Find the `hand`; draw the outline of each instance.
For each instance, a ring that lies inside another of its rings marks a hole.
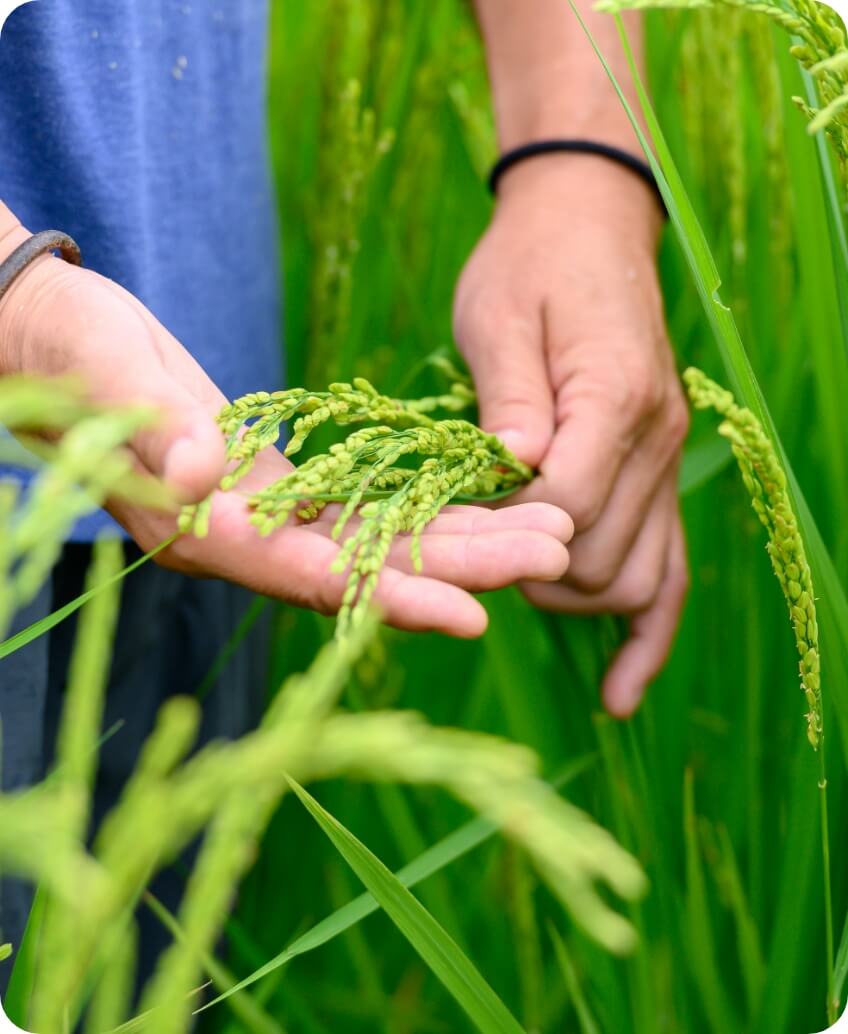
[[[214,419],[226,399],[189,354],[134,297],[109,280],[46,256],[17,281],[0,305],[0,370],[50,375],[75,374],[84,378],[94,399],[112,404],[154,403],[163,415],[157,429],[139,434],[130,444],[140,469],[164,478],[186,502],[203,499],[218,483],[226,468],[222,436]],[[424,577],[412,575],[407,541],[396,543],[375,597],[389,623],[409,629],[436,629],[460,636],[480,635],[486,626],[486,613],[469,592],[494,588],[522,579],[559,579],[569,562],[565,545],[574,530],[570,519],[557,508],[543,503],[530,503],[498,514],[474,507],[450,507],[432,524],[423,544]],[[264,540],[250,523],[246,495],[286,474],[293,467],[275,450],[269,448],[240,486],[241,492],[216,493],[208,538],[182,537],[156,558],[166,566],[193,575],[225,578],[276,598],[332,614],[340,605],[346,577],[330,574],[330,565],[339,548],[329,537],[333,516],[329,511],[313,524],[288,526]],[[155,547],[175,532],[175,516],[115,501],[109,508],[144,551]],[[0,240],[0,258],[11,251],[26,233],[17,229]]]
[[[630,616],[630,635],[605,676],[602,693],[606,709],[621,718],[633,712],[670,650],[687,588],[685,549],[677,502],[676,479],[681,447],[688,429],[688,415],[666,335],[654,256],[662,216],[649,188],[629,172],[593,155],[556,155],[534,158],[514,167],[502,178],[494,219],[462,274],[455,301],[455,334],[476,381],[483,427],[499,435],[524,461],[539,469],[538,478],[517,498],[555,503],[572,515],[576,530],[568,573],[558,584],[525,586],[527,598],[545,609],[578,614],[612,612]]]

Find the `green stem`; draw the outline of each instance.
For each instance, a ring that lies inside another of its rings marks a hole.
[[[828,1024],[836,1024],[838,1004],[834,980],[834,942],[829,833],[827,801],[827,782],[824,745],[824,734],[818,748],[819,762],[819,795],[820,805],[824,894],[827,983],[827,1012]]]
[[[301,491],[289,493],[280,492],[275,494],[274,498],[279,500],[292,499],[302,500],[306,502],[317,501],[344,503],[348,501],[351,494],[346,492],[326,493],[306,493]],[[452,502],[473,504],[498,501],[508,498],[521,488],[522,484],[515,484],[501,491],[487,495],[469,495],[460,493],[453,497]],[[383,490],[378,489],[366,491],[361,498],[363,503],[392,497],[401,489],[395,488]]]

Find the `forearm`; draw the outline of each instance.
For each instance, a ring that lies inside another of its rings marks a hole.
[[[474,0],[487,54],[500,147],[504,150],[535,140],[551,137],[588,137],[639,152],[639,146],[624,109],[567,0]],[[612,16],[595,12],[586,2],[579,4],[582,15],[625,91],[638,109],[624,52]],[[625,17],[629,37],[639,60],[642,49],[641,23],[638,14]]]

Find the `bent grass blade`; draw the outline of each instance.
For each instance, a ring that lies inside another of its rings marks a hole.
[[[381,905],[387,914],[480,1031],[486,1034],[521,1034],[522,1028],[473,964],[432,916],[400,881],[369,850],[297,783],[290,779],[289,785],[345,860]]]
[[[175,534],[147,553],[104,582],[85,592],[58,610],[31,624],[24,629],[0,643],[0,661],[50,631],[82,607],[91,599],[128,575],[166,549],[177,539]]]
[[[380,909],[380,904],[371,893],[366,892],[330,914],[292,942],[289,946],[262,966],[210,1002],[205,1004],[199,1011],[211,1008],[281,968],[297,957],[320,947],[332,940]],[[482,817],[468,822],[444,838],[394,874],[403,886],[410,888],[438,872],[496,835],[499,831],[494,824]],[[556,789],[561,789],[593,765],[596,759],[594,753],[573,760],[550,784]]]

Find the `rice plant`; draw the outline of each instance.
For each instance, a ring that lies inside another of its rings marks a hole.
[[[178,1032],[187,1031],[209,954],[223,925],[235,887],[252,860],[256,839],[261,836],[282,796],[299,781],[328,779],[340,775],[445,787],[526,849],[551,889],[589,933],[612,952],[630,951],[634,943],[631,925],[611,909],[595,886],[601,880],[625,899],[639,896],[646,888],[639,864],[584,813],[570,806],[537,777],[533,753],[486,735],[436,728],[407,711],[353,715],[337,712],[336,703],[351,664],[372,632],[367,625],[338,645],[325,647],[308,675],[291,677],[278,695],[257,732],[230,744],[213,743],[185,761],[199,724],[199,706],[189,698],[176,698],[166,705],[117,808],[105,818],[90,853],[85,838],[118,590],[115,584],[83,609],[54,774],[42,785],[15,795],[0,795],[0,862],[4,870],[36,881],[47,898],[38,938],[28,1022],[39,1032],[61,1031],[78,1016],[95,984],[97,1012],[123,1022],[129,1019],[134,936],[132,910],[153,874],[205,830],[202,846],[176,920],[178,935],[146,986],[132,1029]],[[482,1031],[514,1026],[509,1012],[439,925],[411,899],[392,905],[371,889]],[[395,879],[359,844],[360,864],[366,886],[395,889]],[[121,554],[112,541],[101,546],[89,579],[94,586],[108,581]],[[337,822],[329,819],[349,846],[357,843]],[[457,968],[466,972],[460,984],[451,976]],[[422,923],[430,941],[418,940]],[[438,956],[428,945],[441,941]]]
[[[191,755],[201,716],[199,702],[187,696],[165,704],[118,804],[101,822],[89,846],[94,782],[120,594],[122,544],[110,537],[95,549],[69,672],[54,769],[40,785],[0,796],[0,870],[38,886],[38,918],[31,921],[26,952],[17,953],[11,998],[16,1017],[44,1034],[63,1031],[84,1016],[86,1025],[180,1033],[190,1028],[204,974],[226,972],[210,959],[237,888],[282,797],[292,788],[307,805],[410,942],[480,1030],[519,1028],[507,1008],[452,939],[366,848],[302,789],[301,782],[347,777],[443,787],[525,849],[554,894],[585,930],[609,951],[626,954],[636,944],[632,925],[600,894],[601,883],[627,901],[645,893],[645,879],[638,862],[584,812],[566,803],[540,776],[534,752],[481,733],[437,727],[411,712],[343,713],[336,707],[350,669],[374,633],[364,609],[337,644],[324,647],[307,675],[289,677],[256,732],[231,743],[213,743]],[[460,380],[447,396],[404,402],[379,395],[367,381],[321,393],[290,392],[254,395],[227,407],[220,420],[235,462],[228,488],[247,472],[259,451],[277,440],[283,420],[298,415],[288,452],[297,452],[315,429],[332,417],[342,424],[387,421],[415,440],[413,447],[398,446],[391,428],[377,422],[375,436],[330,452],[317,483],[297,471],[262,495],[276,502],[293,497],[279,524],[305,498],[307,507],[326,494],[341,494],[350,512],[406,456],[418,451],[444,464],[407,470],[406,482],[419,484],[415,508],[403,517],[413,531],[455,493],[475,487],[491,495],[530,474],[496,441],[462,420],[435,420],[428,412],[467,406],[470,389]],[[173,504],[164,489],[135,475],[124,442],[156,416],[145,410],[112,411],[91,406],[71,387],[10,380],[0,384],[0,411],[7,427],[25,426],[45,465],[22,504],[9,488],[5,517],[7,560],[4,578],[9,614],[38,590],[74,521],[109,496],[125,496],[149,505]],[[153,876],[200,835],[202,843],[177,916],[163,915],[175,935],[135,1006],[136,908]],[[281,1030],[281,1025],[231,985],[222,989],[238,1016],[256,1030]],[[62,432],[57,444],[46,446],[34,437],[51,396],[49,430]],[[183,515],[190,524],[202,520],[202,505]],[[359,450],[368,441],[381,455]]]
[[[260,452],[278,442],[284,422],[296,417],[285,456],[297,454],[314,431],[331,420],[338,425],[364,425],[325,453],[315,455],[278,481],[261,489],[247,500],[259,533],[267,536],[293,517],[313,521],[330,501],[344,504],[331,532],[334,539],[342,535],[355,512],[362,518],[357,528],[346,540],[332,569],[339,572],[351,568],[337,626],[341,636],[366,615],[393,540],[401,532],[410,532],[410,550],[415,570],[421,571],[421,536],[429,523],[457,496],[472,502],[499,499],[532,478],[532,470],[515,458],[499,440],[463,419],[436,419],[428,414],[435,410],[460,411],[474,402],[474,394],[464,380],[455,380],[448,395],[403,401],[382,395],[364,378],[356,378],[353,384],[335,383],[324,393],[299,389],[251,394],[226,406],[217,419],[227,442],[227,455],[232,467],[219,486],[225,491],[233,489],[251,470]],[[182,511],[179,530],[205,536],[208,527],[211,499]]]
[[[437,873],[427,899],[457,931],[486,930],[476,941],[481,964],[496,974],[528,1028],[633,1031],[814,1030],[826,1026],[827,971],[818,806],[821,754],[811,751],[801,714],[810,709],[797,687],[797,660],[770,566],[761,562],[757,523],[728,468],[732,454],[700,416],[684,461],[681,483],[694,582],[688,613],[672,660],[641,713],[626,730],[591,715],[597,710],[596,685],[620,633],[613,622],[535,616],[510,592],[488,601],[492,631],[483,644],[447,644],[384,633],[395,692],[405,702],[460,723],[507,732],[537,747],[552,773],[565,758],[600,752],[594,769],[570,790],[645,860],[653,888],[635,916],[643,947],[626,965],[605,958],[553,918],[545,891],[533,890],[536,932],[527,933],[526,911],[501,908],[507,863],[494,848]],[[838,575],[848,557],[848,538],[840,513],[846,484],[844,466],[845,325],[840,314],[847,267],[839,264],[839,224],[828,186],[828,168],[792,97],[820,111],[788,50],[791,43],[768,10],[717,5],[711,10],[648,14],[649,72],[660,123],[715,260],[701,296],[693,286],[685,252],[669,233],[661,257],[670,328],[684,368],[694,362],[733,387],[738,400],[762,419],[755,396],[738,392],[748,363],[792,469],[788,490],[802,489],[799,515],[817,594],[827,727],[831,838],[837,853],[844,827],[842,746],[845,726],[844,593]],[[376,174],[376,184],[414,184],[389,220],[373,198],[362,212],[349,323],[328,379],[368,370],[392,394],[408,393],[412,378],[432,390],[419,358],[449,339],[452,281],[489,214],[478,153],[468,143],[463,88],[485,109],[477,84],[478,52],[456,77],[456,43],[468,25],[463,4],[436,4],[428,32],[407,4],[405,48],[420,70],[376,116],[395,133],[395,144]],[[416,982],[415,964],[393,953],[390,929],[375,919],[363,934],[284,963],[296,967],[297,986],[274,969],[265,979],[266,1000],[296,1009],[303,1029],[389,1029],[393,1023],[424,1030],[450,1006],[432,981]],[[283,903],[266,913],[275,871],[295,872],[302,856],[287,848],[282,823],[270,829],[265,854],[245,886],[234,966],[252,974],[296,936],[297,912]],[[352,796],[339,788],[329,800],[335,812],[380,836],[384,851],[406,862],[452,829],[424,796]],[[287,267],[293,288],[310,253],[303,245],[298,210],[311,191],[308,178],[279,162],[285,236],[299,257]],[[313,38],[294,5],[281,5],[287,46],[274,65],[281,100]],[[542,1003],[524,998],[513,946],[529,937],[541,945]],[[731,303],[743,346],[714,347],[701,300]],[[329,634],[320,622],[288,616],[279,658]],[[832,889],[837,936],[848,912],[844,867],[834,860]],[[338,904],[318,880],[301,875],[297,886],[330,913]],[[803,11],[823,53],[839,42],[812,23],[831,14],[812,4]],[[301,362],[296,331],[308,306],[293,305],[287,315],[295,365]],[[837,994],[844,1003],[845,945],[835,965]],[[320,127],[300,128],[308,149],[321,151]],[[545,935],[549,917],[561,932],[559,946]],[[467,883],[481,887],[481,899],[467,902]],[[270,931],[281,923],[292,933],[281,940]],[[817,540],[809,539],[809,511],[815,515]],[[729,354],[735,369],[720,370]]]
[[[693,367],[683,374],[693,403],[699,409],[712,408],[724,418],[718,432],[730,441],[755,512],[768,534],[767,549],[773,569],[789,609],[799,656],[800,683],[808,710],[805,716],[808,742],[819,755],[819,785],[821,803],[823,870],[825,893],[825,961],[828,975],[827,1010],[829,1023],[835,1023],[839,1004],[834,988],[834,956],[829,834],[827,803],[827,773],[825,761],[818,624],[812,576],[803,540],[788,491],[786,476],[774,446],[753,413],[736,404],[732,395]]]
[[[274,611],[269,711],[261,729],[243,742],[188,752],[199,704],[184,699],[163,715],[135,778],[89,850],[78,838],[96,746],[97,668],[108,651],[110,589],[95,593],[79,666],[93,676],[73,685],[61,766],[44,786],[0,800],[2,869],[26,872],[41,888],[45,980],[66,995],[67,1015],[38,987],[31,939],[10,960],[32,994],[9,1002],[13,1020],[67,1030],[84,1011],[88,1030],[186,1030],[192,1011],[201,1030],[272,1032],[498,1030],[720,1034],[819,1031],[844,1007],[848,985],[848,875],[843,860],[847,816],[848,642],[845,410],[848,387],[848,298],[842,185],[845,176],[843,28],[825,6],[793,1],[647,13],[651,146],[672,218],[660,258],[669,326],[682,370],[694,364],[733,390],[733,399],[693,374],[700,399],[719,403],[725,438],[709,412],[697,412],[680,479],[694,588],[675,652],[640,713],[624,726],[602,716],[596,689],[622,634],[616,620],[541,615],[512,590],[489,597],[490,632],[479,644],[372,630],[361,608],[334,645],[335,623],[287,608]],[[232,477],[292,419],[292,440],[309,457],[254,505],[257,529],[308,518],[325,503],[373,509],[338,532],[350,544],[371,513],[368,542],[395,526],[385,516],[430,458],[416,451],[438,422],[462,450],[483,448],[498,484],[476,479],[457,491],[477,498],[513,487],[529,474],[475,436],[468,388],[445,392],[427,357],[450,346],[450,302],[456,275],[491,211],[482,181],[493,140],[482,58],[465,1],[335,3],[274,5],[270,125],[283,224],[290,384],[340,384],[327,391],[257,395],[228,412]],[[149,873],[193,831],[203,830],[203,851],[175,916],[142,892]],[[131,916],[137,904],[154,910],[174,940],[138,1004],[131,1002],[136,945]],[[61,531],[43,502],[44,538],[18,536],[22,557]],[[91,587],[120,575],[107,547]],[[360,607],[369,573],[363,565],[350,610]],[[733,453],[739,457],[755,506],[740,489]],[[440,409],[409,409],[414,396],[441,400]],[[203,508],[184,515],[184,527],[203,530]],[[610,884],[625,900],[624,916],[608,907]],[[8,613],[27,597],[27,586],[9,591]],[[46,440],[32,446],[52,459],[62,447]],[[48,407],[36,400],[19,427]],[[50,567],[46,545],[33,583]],[[359,455],[345,475],[351,437]],[[568,805],[551,789],[567,782]],[[769,561],[761,555],[765,514]]]

